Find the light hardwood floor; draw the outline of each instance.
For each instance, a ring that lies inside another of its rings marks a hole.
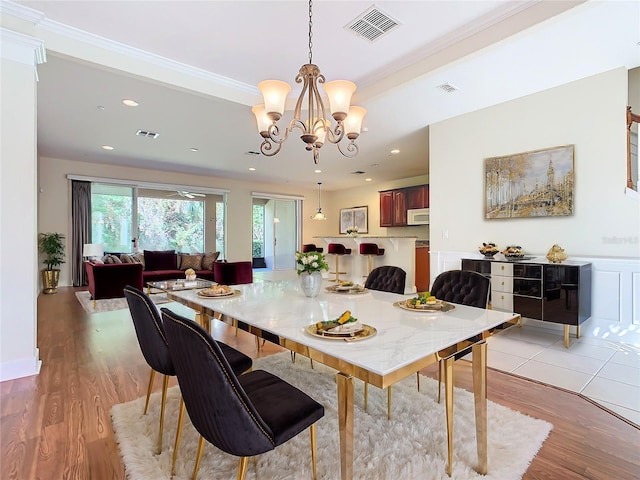
[[[38,300],[38,344],[43,365],[40,375],[0,383],[0,413],[1,465],[0,478],[24,480],[37,479],[125,479],[124,469],[113,433],[109,413],[112,406],[145,395],[149,369],[141,355],[128,313],[121,311],[87,315],[76,300],[73,288],[61,288],[56,295],[41,295]],[[628,480],[640,478],[640,429],[576,394],[493,370],[488,373],[488,395],[491,400],[534,417],[550,421],[555,427],[523,478],[528,479],[589,479]],[[254,357],[281,351],[279,347],[267,343],[263,350],[256,352],[254,337],[242,332],[236,337],[230,327],[215,321],[214,336]],[[456,385],[471,389],[470,365],[460,360],[455,367]],[[434,369],[428,369],[425,374],[433,376]],[[522,441],[526,441],[526,432],[522,432]]]

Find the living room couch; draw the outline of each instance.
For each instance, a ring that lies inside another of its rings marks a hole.
[[[145,251],[141,254],[120,254],[114,253],[106,254],[101,260],[84,262],[88,277],[89,291],[93,300],[124,297],[123,289],[127,284],[142,290],[148,282],[184,278],[186,269],[191,268],[195,271],[198,278],[210,280],[214,280],[214,271],[213,266],[218,256],[218,252],[203,254],[181,254],[172,250],[164,251]]]

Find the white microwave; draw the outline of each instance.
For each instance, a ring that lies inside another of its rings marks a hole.
[[[407,210],[407,225],[429,225],[429,208],[422,208],[420,209],[411,209]]]

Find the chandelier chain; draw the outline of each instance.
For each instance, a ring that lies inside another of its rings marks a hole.
[[[312,19],[312,0],[310,0],[309,3],[309,35],[308,33],[309,41],[308,43],[309,47],[309,63],[311,64],[313,63],[312,58],[312,28],[313,24]]]

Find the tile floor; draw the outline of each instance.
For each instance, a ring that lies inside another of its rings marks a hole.
[[[510,328],[491,337],[488,341],[488,366],[580,393],[635,423],[640,425],[640,347],[588,337],[575,338],[572,333],[569,349],[565,348],[562,332],[540,328],[535,321],[520,327]]]
[[[525,322],[522,327],[512,327],[489,338],[488,359],[488,366],[580,393],[635,423],[640,425],[640,348],[633,345],[609,341],[590,336],[575,337],[573,328],[571,329],[570,346],[565,349],[562,330],[552,330],[542,327],[538,321]],[[273,281],[295,278],[295,271],[286,271],[254,270],[254,278],[266,281]]]

